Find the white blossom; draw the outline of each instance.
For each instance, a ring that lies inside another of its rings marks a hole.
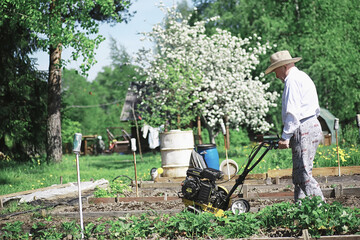
[[[169,93],[165,86],[161,86],[161,81],[169,77],[166,71],[168,65],[176,61],[197,70],[201,77],[201,83],[195,86],[191,80],[188,89],[197,98],[188,104],[202,110],[201,114],[206,119],[209,126],[213,127],[223,121],[226,115],[230,124],[234,129],[244,124],[250,126],[253,130],[261,132],[268,131],[271,125],[264,119],[270,107],[275,106],[275,101],[278,96],[276,92],[266,92],[270,84],[264,84],[264,74],[253,77],[252,73],[259,62],[259,55],[263,54],[272,47],[267,43],[260,43],[261,37],[257,35],[242,39],[225,30],[217,29],[215,34],[211,36],[205,35],[205,21],[196,22],[193,26],[189,25],[187,19],[183,19],[180,13],[176,13],[174,8],[163,8],[168,17],[166,28],[160,23],[154,26],[151,32],[143,33],[144,39],[156,43],[156,49],[140,50],[135,61],[141,67],[139,72],[146,77],[145,85],[152,86],[156,85],[160,88],[164,88],[157,93],[157,97],[162,100],[160,104],[164,104]],[[147,91],[138,92],[141,98],[146,98]],[[216,22],[217,17],[207,20]]]

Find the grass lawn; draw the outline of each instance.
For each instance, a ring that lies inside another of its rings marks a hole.
[[[73,182],[77,182],[77,178],[76,159],[75,155],[64,155],[61,163],[53,164],[42,163],[39,159],[29,163],[0,162],[0,195],[45,187],[60,183],[61,176],[64,183]],[[115,154],[110,155],[92,156],[80,156],[79,159],[81,181],[89,181],[92,179],[96,180],[104,178],[110,181],[120,175],[125,175],[135,180],[134,160],[132,154],[127,155]],[[150,171],[152,167],[161,167],[161,159],[160,154],[146,153],[141,160],[139,155],[136,155],[138,180],[151,180]]]
[[[19,163],[11,161],[0,161],[0,195],[16,192],[41,188],[50,186],[54,184],[59,184],[61,176],[64,183],[73,182],[77,182],[76,159],[74,154],[70,155],[64,155],[61,163],[55,164],[43,162],[39,159],[35,159],[31,162],[23,163]],[[103,178],[110,181],[120,175],[125,175],[132,179],[135,179],[134,163],[132,154],[125,155],[119,154],[112,155],[90,156],[80,156],[79,158],[81,181],[99,180]],[[285,150],[273,150],[269,152],[255,169],[250,173],[262,173],[266,172],[270,169],[283,169],[292,168],[291,149]],[[143,154],[143,159],[142,161],[139,154],[136,155],[138,180],[151,180],[150,169],[161,167],[161,156],[159,151],[156,154],[150,153]],[[314,167],[324,167],[337,166],[337,153],[335,145],[331,146],[319,146],[317,154],[314,163]],[[356,146],[339,150],[339,158],[342,166],[351,166],[360,165],[360,152]],[[238,163],[241,173],[241,167],[248,157],[255,143],[248,146],[232,146],[228,152],[228,157]],[[225,159],[225,151],[223,146],[218,146],[219,157],[220,163]],[[257,156],[261,157],[261,151]]]

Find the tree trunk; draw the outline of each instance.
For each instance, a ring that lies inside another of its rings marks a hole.
[[[62,149],[61,126],[61,115],[60,111],[61,107],[61,67],[60,69],[61,51],[60,44],[55,47],[50,47],[50,61],[49,68],[48,91],[48,102],[47,137],[47,160],[55,162],[61,162],[62,156]]]
[[[212,127],[209,126],[207,122],[204,118],[202,118],[204,125],[208,132],[209,136],[209,140],[211,144],[215,144],[215,139],[216,135],[214,135]]]

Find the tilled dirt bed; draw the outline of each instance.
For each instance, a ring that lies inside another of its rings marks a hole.
[[[180,190],[180,182],[179,187],[163,188],[139,188],[138,195],[142,200],[126,202],[121,200],[132,197],[136,197],[135,190],[124,198],[118,198],[116,202],[108,203],[104,200],[97,203],[92,203],[88,200],[92,197],[92,192],[83,193],[83,208],[84,224],[94,221],[98,221],[101,216],[101,221],[106,221],[110,219],[114,219],[131,215],[139,215],[146,212],[153,214],[168,214],[173,215],[185,209],[181,199],[176,199]],[[43,206],[43,209],[36,211],[9,214],[5,214],[0,217],[1,226],[8,222],[20,221],[24,222],[24,228],[30,229],[34,222],[34,216],[44,217],[51,216],[53,220],[61,222],[74,220],[79,218],[78,198],[76,194],[73,196],[69,196],[50,201],[36,201],[31,204]],[[248,191],[253,197],[248,199],[251,207],[250,211],[255,212],[267,206],[286,201],[293,202],[291,195],[293,191],[290,180],[285,180],[280,184],[274,184],[266,186],[256,186],[248,185]],[[360,195],[345,195],[334,197],[327,197],[326,201],[331,204],[335,201],[339,202],[344,206],[354,208],[360,208]],[[348,183],[342,187],[350,187],[355,188],[360,186],[359,175],[346,178],[339,178],[329,181],[334,188],[336,184],[343,183]],[[288,192],[287,197],[255,197],[262,192],[267,192],[271,193],[278,192]],[[158,197],[160,201],[147,201],[146,197]],[[322,182],[324,189],[331,187]],[[319,178],[319,182],[323,181]]]

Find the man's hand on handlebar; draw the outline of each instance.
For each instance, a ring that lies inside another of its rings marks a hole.
[[[280,140],[278,143],[278,148],[281,149],[285,149],[289,148],[289,142],[291,141],[287,140],[281,139]]]

